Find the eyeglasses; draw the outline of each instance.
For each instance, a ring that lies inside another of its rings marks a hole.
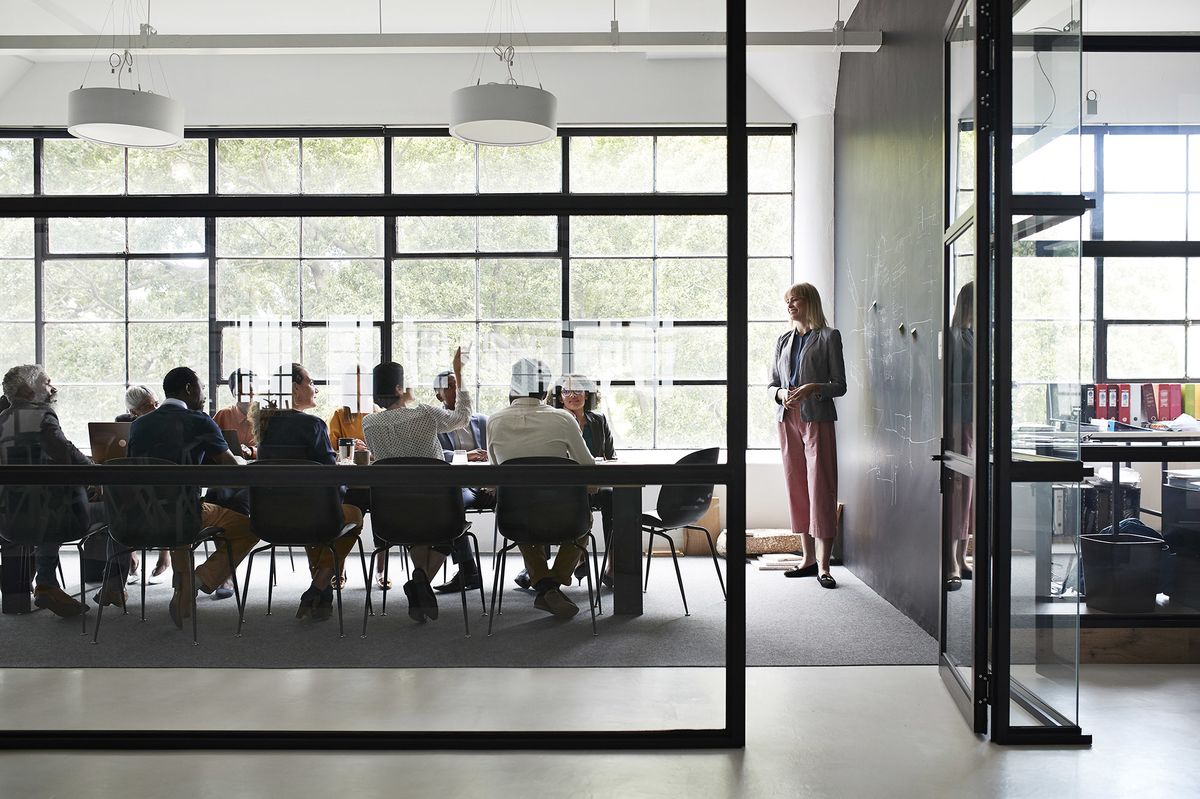
[[[582,390],[571,390],[565,389],[561,392],[564,397],[569,396],[582,396],[586,394],[586,392]]]

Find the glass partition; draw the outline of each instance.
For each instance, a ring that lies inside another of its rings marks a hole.
[[[1063,483],[1015,483],[1012,487],[1012,527],[1011,550],[1007,554],[1011,562],[1009,630],[1010,724],[1015,727],[1068,727],[1078,724],[1079,633],[1079,593],[1063,587],[1077,584],[1080,561],[1080,484]]]

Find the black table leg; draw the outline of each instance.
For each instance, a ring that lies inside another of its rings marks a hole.
[[[641,486],[614,487],[613,500],[613,538],[611,555],[614,567],[613,613],[623,615],[641,615],[643,611],[643,596],[641,588],[642,554],[641,509]]]
[[[0,549],[0,591],[2,597],[0,610],[5,614],[22,614],[32,612],[31,595],[34,567],[34,553],[32,548],[5,542]]]

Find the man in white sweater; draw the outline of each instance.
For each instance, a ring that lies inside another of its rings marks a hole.
[[[552,385],[550,368],[540,360],[522,359],[513,364],[509,406],[491,415],[487,425],[489,461],[498,465],[515,458],[543,456],[566,457],[584,465],[594,465],[594,460],[584,441],[578,424],[569,412],[544,404]],[[586,537],[560,547],[554,565],[550,568],[544,548],[539,545],[519,545],[528,573],[529,584],[537,593],[534,607],[567,619],[578,612],[578,607],[562,593],[561,587],[570,583],[573,570],[585,552]]]

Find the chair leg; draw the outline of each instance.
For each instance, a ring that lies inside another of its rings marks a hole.
[[[231,577],[233,584],[235,603],[240,603],[240,590],[237,575],[237,570],[233,560],[233,551],[231,542],[227,539],[223,539],[226,551],[227,558],[230,565]]]
[[[360,535],[356,540],[356,542],[360,557],[360,561],[363,572],[365,586],[369,589],[371,580],[371,576],[373,573],[373,563],[369,570],[366,560],[364,549]]]
[[[467,590],[465,586],[465,581],[460,581],[460,593],[464,622],[465,636],[470,638],[469,617],[467,603]]]
[[[147,579],[146,572],[147,554],[148,550],[144,549],[141,552],[141,561],[142,567],[140,571],[140,621],[145,623],[146,619],[145,611],[146,605],[146,595]]]
[[[671,543],[670,550],[676,573],[679,587],[685,610],[685,616],[690,616],[687,604],[686,597],[677,555],[673,543]],[[664,534],[663,536],[670,542],[670,538]]]
[[[648,582],[653,551],[653,545],[655,537],[658,534],[652,530],[644,530],[649,533],[648,546],[646,556],[646,572],[645,581],[643,589],[643,594],[648,590]]]
[[[339,561],[335,548],[330,544],[328,548],[332,555],[334,566],[334,582],[339,622],[339,638],[345,638],[342,599],[342,591],[340,578],[341,570],[344,564],[343,562]]]
[[[289,546],[288,549],[289,559],[292,571],[294,574],[295,570],[294,553],[293,547]]]
[[[698,527],[689,527],[685,529],[697,530],[703,532],[707,541],[717,574],[723,597],[727,600],[727,592],[722,573],[719,564],[718,554],[711,536],[706,528]]]
[[[83,542],[82,540],[76,544],[79,555],[80,591],[80,598],[81,604],[85,599],[85,593],[83,555]],[[87,636],[87,613],[80,613],[81,618],[82,628],[80,635]],[[22,548],[20,551],[23,557],[26,550]],[[32,547],[27,551],[32,552]]]
[[[251,551],[247,560],[247,570],[245,578],[245,587],[242,594],[241,605],[239,609],[239,618],[235,637],[242,637],[242,627],[244,623],[245,608],[248,603],[248,595],[251,582],[251,575],[254,555],[263,550],[261,549]]]
[[[593,593],[593,572],[590,572],[586,575],[589,595],[589,609],[591,616],[592,629],[594,637],[598,635],[596,624],[596,612],[599,599],[598,592]],[[597,545],[595,537],[589,532],[587,536],[592,547],[593,556]]]
[[[268,599],[266,611],[266,616],[272,616],[272,610],[273,588],[276,584],[276,548],[272,546],[270,552],[270,573],[268,583]]]
[[[491,611],[489,617],[488,636],[492,636],[492,628],[496,613],[497,596],[501,593],[499,587],[502,576],[505,549],[500,551],[496,556],[498,560],[494,563],[493,574],[494,572],[493,592],[491,600]]]
[[[477,568],[481,563],[479,544],[476,536],[468,531],[467,535],[472,544]],[[488,616],[487,612],[486,599],[483,584],[482,575],[480,572],[479,588],[482,616]]]
[[[372,600],[372,581],[368,579],[366,587],[366,598],[364,606],[364,611],[362,632],[360,638],[366,639],[368,616],[373,615]],[[376,556],[379,550],[374,550],[371,556],[369,565],[370,569],[369,574],[373,575],[376,561]]]
[[[65,579],[65,576],[60,559],[57,564],[57,568],[60,584],[64,587],[66,587],[67,583]],[[81,584],[81,593],[83,592],[83,588]]]
[[[406,580],[411,580],[411,575],[409,557],[408,548],[401,546],[400,550],[405,571]]]
[[[500,584],[498,602],[498,607],[496,611],[497,615],[502,615],[503,611],[504,592],[503,588],[506,575],[507,553],[511,551],[512,545],[507,545],[501,549],[500,572]],[[494,599],[496,598],[494,593]]]
[[[594,535],[591,536],[592,548],[591,552],[592,566],[592,572],[595,576],[596,582],[600,579],[601,572],[597,571],[598,567],[598,555],[596,551],[597,544]],[[595,585],[595,603],[598,615],[603,615],[600,593],[600,585],[598,581]],[[592,580],[589,578],[589,588],[592,584]],[[587,553],[585,553],[585,558],[587,557]]]
[[[98,610],[92,643],[94,645],[98,643],[98,636],[103,614],[104,604],[100,601]],[[105,560],[105,567],[102,574],[101,591],[103,591],[103,585],[107,582],[111,565],[111,558]]]
[[[384,547],[384,586],[388,585],[390,578],[390,564],[389,547]],[[386,589],[382,591],[381,609],[380,616],[387,616],[386,607],[387,601],[390,591]],[[400,547],[401,552],[404,553],[404,547]]]
[[[194,589],[194,584],[190,599],[192,612],[193,646],[198,646],[198,614],[197,593]],[[195,549],[189,549],[188,558],[188,562],[189,574],[195,575]]]

